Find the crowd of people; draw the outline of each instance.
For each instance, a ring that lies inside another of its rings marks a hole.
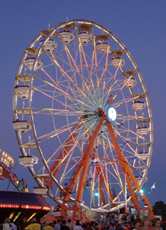
[[[72,223],[72,221],[69,217],[68,221],[59,219],[54,221],[51,223],[48,221],[42,224],[34,218],[33,218],[31,222],[27,222],[27,221],[23,219],[21,223],[11,223],[9,218],[6,218],[4,222],[1,226],[1,230],[166,230],[166,226],[162,223],[160,219],[155,218],[151,221],[149,217],[145,217],[142,219],[138,216],[134,218],[134,216],[128,215],[124,215],[120,216],[116,214],[111,214],[105,219],[100,220],[100,224],[96,221],[92,221],[88,222],[89,221],[81,222],[81,223],[77,220],[76,222]]]

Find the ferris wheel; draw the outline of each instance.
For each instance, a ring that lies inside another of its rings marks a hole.
[[[125,207],[132,201],[138,211],[138,194],[147,205],[151,214],[152,209],[144,194],[139,194],[140,189],[146,181],[148,170],[150,166],[152,153],[153,133],[152,114],[148,94],[141,74],[135,62],[130,53],[121,41],[110,31],[97,23],[86,20],[72,20],[43,31],[32,41],[25,51],[19,65],[15,79],[13,102],[13,126],[15,130],[22,155],[19,159],[21,164],[29,168],[38,185],[34,191],[43,195],[47,195],[60,204],[64,212],[73,203],[76,209],[89,210],[100,212],[113,211]]]

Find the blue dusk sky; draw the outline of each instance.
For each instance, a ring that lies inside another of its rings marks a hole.
[[[166,121],[165,117],[166,111],[166,101],[165,97],[166,79],[166,57],[165,53],[166,49],[166,0],[105,0],[101,1],[97,0],[18,0],[0,0],[0,72],[1,76],[0,91],[0,148],[10,154],[15,160],[17,164],[17,168],[13,170],[21,180],[23,177],[32,193],[33,187],[38,186],[28,170],[19,164],[18,158],[21,154],[12,124],[13,119],[12,106],[13,92],[16,72],[20,61],[24,51],[33,39],[43,30],[47,29],[49,24],[52,27],[67,20],[78,19],[87,19],[98,23],[105,27],[115,34],[129,50],[137,65],[143,77],[147,89],[152,111],[154,131],[153,153],[150,168],[148,174],[148,180],[143,186],[146,195],[152,206],[157,201],[161,200],[166,204]],[[0,189],[7,189],[8,185],[8,181],[0,181]],[[156,189],[150,196],[148,192],[153,183],[156,183]],[[9,188],[13,188],[10,184]]]

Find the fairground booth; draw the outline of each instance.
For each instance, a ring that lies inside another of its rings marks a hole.
[[[11,191],[0,191],[0,224],[1,222],[2,224],[6,217],[9,217],[13,223],[20,222],[25,216],[27,219],[27,221],[29,221],[33,218],[39,219],[45,215],[50,211],[50,207],[49,205],[42,196],[37,194],[25,192]]]

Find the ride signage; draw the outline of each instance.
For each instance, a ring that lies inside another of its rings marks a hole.
[[[75,221],[79,220],[79,222],[82,218],[82,213],[78,211],[77,212],[73,212],[73,221]]]

